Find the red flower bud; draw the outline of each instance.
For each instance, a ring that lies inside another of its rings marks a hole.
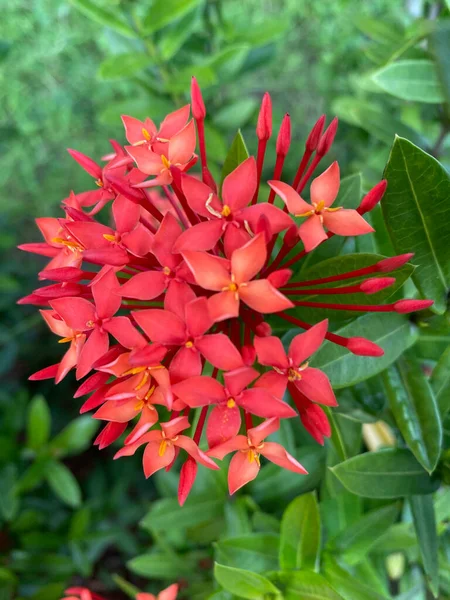
[[[347,349],[354,354],[360,356],[368,356],[379,357],[384,355],[384,350],[379,346],[373,342],[362,337],[353,337],[348,339],[346,346]]]
[[[280,269],[268,275],[268,279],[273,286],[277,288],[283,287],[289,280],[292,275],[292,271],[289,269]]]
[[[336,116],[330,124],[320,139],[317,148],[317,156],[323,157],[327,154],[331,147],[333,143],[337,130],[338,124],[338,120]]]
[[[291,127],[290,116],[289,114],[285,114],[282,122],[280,127],[276,143],[276,154],[282,156],[286,156],[288,153],[291,141]]]
[[[396,279],[392,277],[386,277],[382,278],[371,278],[367,280],[360,284],[360,290],[366,294],[373,294],[378,292],[392,285],[396,282]]]
[[[387,187],[387,180],[382,180],[367,193],[362,200],[357,210],[361,215],[371,211],[375,206],[379,203],[383,196]]]
[[[183,506],[190,492],[195,481],[198,469],[198,465],[194,459],[189,456],[182,466],[180,472],[179,484],[178,491],[178,499],[180,506]]]
[[[306,141],[305,146],[306,150],[311,153],[315,151],[321,138],[323,130],[325,124],[326,116],[323,114],[317,121],[311,130]]]
[[[272,131],[272,107],[271,98],[268,92],[266,92],[263,97],[257,123],[256,132],[257,136],[259,140],[267,140],[271,137]]]
[[[252,366],[254,363],[256,359],[256,352],[255,348],[251,345],[246,345],[242,346],[241,352],[244,363],[247,366]]]
[[[434,304],[434,300],[426,300],[404,299],[406,300],[401,300],[394,303],[393,307],[396,312],[401,314],[405,314],[426,309]]]
[[[298,233],[298,229],[296,225],[292,225],[286,232],[285,236],[284,237],[284,243],[288,248],[292,248],[297,243],[299,238]]]
[[[197,81],[195,77],[192,77],[191,82],[191,93],[192,113],[195,120],[203,120],[206,115],[206,110],[201,91]]]
[[[272,330],[271,326],[267,323],[263,322],[258,325],[257,326],[255,330],[257,335],[261,337],[267,337],[271,335],[272,334]]]
[[[376,270],[380,272],[390,272],[397,269],[401,267],[409,261],[414,255],[414,253],[408,253],[396,256],[387,258],[380,261],[375,265],[377,269]]]

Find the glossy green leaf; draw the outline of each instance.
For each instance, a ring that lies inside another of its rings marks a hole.
[[[151,57],[144,53],[138,52],[134,52],[132,53],[128,53],[113,55],[101,63],[98,72],[98,77],[102,80],[106,80],[119,79],[131,77],[138,72],[153,64]]]
[[[251,533],[252,529],[248,512],[248,499],[245,497],[237,497],[234,502],[226,502],[224,506],[224,513],[226,525],[226,536],[240,536],[246,534]]]
[[[363,560],[377,540],[394,522],[398,515],[399,507],[394,504],[373,510],[365,514],[357,521],[341,532],[329,543],[328,547],[347,563],[351,565],[355,564]]]
[[[144,19],[143,24],[145,34],[149,34],[154,32],[180,18],[200,4],[200,0],[154,0],[147,14]]]
[[[397,253],[415,252],[413,263],[417,265],[412,278],[424,297],[433,299],[435,303],[432,309],[441,314],[445,311],[447,293],[450,286],[450,246],[447,239],[447,229],[450,216],[450,204],[448,200],[450,193],[450,177],[436,159],[405,139],[396,136],[384,174],[388,182],[387,190],[382,200],[382,208],[388,230]]]
[[[412,528],[411,523],[401,522],[403,523],[397,523],[392,526],[377,539],[371,550],[373,553],[378,554],[388,555],[392,553],[402,552],[417,546],[417,539]]]
[[[372,313],[361,317],[333,332],[345,337],[358,336],[367,338],[381,346],[384,350],[384,356],[375,358],[371,357],[355,356],[346,349],[326,341],[311,361],[311,365],[325,371],[335,389],[347,387],[368,379],[384,370],[391,364],[408,348],[412,345],[417,338],[417,331],[410,321],[402,315],[395,313],[384,314]]]
[[[442,421],[450,410],[450,344],[441,356],[438,362],[434,368],[430,379],[430,383],[434,393]]]
[[[62,463],[55,461],[51,461],[47,466],[45,473],[45,477],[48,483],[56,495],[66,504],[72,507],[78,507],[81,502],[81,491],[78,482],[70,470]]]
[[[134,38],[138,37],[137,34],[129,24],[122,18],[118,17],[114,11],[106,9],[97,5],[93,0],[69,0],[72,5],[92,20],[102,25],[110,28],[127,37]]]
[[[281,594],[279,589],[267,579],[261,575],[244,570],[225,566],[215,563],[214,574],[217,581],[225,590],[242,598],[253,600],[266,600],[269,596],[275,600],[281,600]]]
[[[171,60],[193,33],[197,26],[199,21],[199,11],[191,11],[175,23],[169,28],[167,28],[159,44],[159,50],[161,58],[165,61]]]
[[[331,468],[332,471],[345,487],[350,491],[358,495],[371,498],[392,498],[403,497],[415,494],[430,494],[439,487],[439,481],[430,477],[417,461],[409,450],[393,448],[380,450],[375,452],[368,452],[354,457]]]
[[[75,419],[68,425],[56,436],[50,442],[49,447],[53,454],[59,457],[63,457],[68,455],[79,454],[90,447],[92,439],[100,424],[89,415],[83,415]]]
[[[303,571],[285,571],[274,574],[274,578],[285,586],[283,600],[342,600],[342,597],[332,588],[324,577],[314,572],[305,570]]]
[[[50,435],[51,421],[51,414],[47,403],[44,397],[40,395],[34,397],[31,401],[29,406],[27,426],[27,446],[33,450],[36,451],[42,448],[48,440]]]
[[[404,100],[424,102],[425,103],[440,103],[444,101],[444,97],[442,87],[436,69],[434,62],[429,60],[401,60],[390,64],[375,72],[372,76],[374,81],[386,92],[396,97]]]
[[[324,570],[323,574],[325,578],[344,600],[387,600],[387,596],[382,595],[364,583],[355,578],[353,575],[345,570],[336,562],[332,558],[327,556],[324,562]]]
[[[438,540],[433,500],[431,496],[411,496],[410,502],[414,525],[417,536],[424,569],[429,581],[430,588],[435,598],[438,598],[439,586],[439,577]]]
[[[403,437],[416,458],[428,472],[432,472],[435,468],[440,455],[442,440],[442,427],[439,412],[432,388],[422,372],[420,364],[412,357],[402,357],[397,361],[396,365],[384,372],[382,376],[390,406],[397,425]]]
[[[236,168],[245,160],[249,157],[249,153],[245,143],[244,139],[240,130],[239,129],[233,140],[224,162],[223,166],[222,171],[221,181]]]
[[[309,493],[298,497],[290,503],[283,515],[281,526],[281,535],[279,553],[279,561],[281,569],[315,569],[319,558],[321,538],[321,526],[319,509],[315,493]]]
[[[254,533],[243,536],[228,538],[221,540],[215,544],[216,552],[216,560],[219,564],[243,569],[258,573],[274,570],[278,568],[278,550],[280,539],[278,535],[263,533]]]

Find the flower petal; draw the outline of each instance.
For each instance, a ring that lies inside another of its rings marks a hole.
[[[143,458],[143,466],[145,477],[148,478],[156,472],[164,468],[170,464],[175,457],[175,449],[172,443],[166,443],[164,453],[160,452],[160,449],[165,442],[151,442],[145,447]]]
[[[132,311],[132,315],[138,324],[144,331],[151,341],[164,344],[173,345],[179,345],[184,343],[187,338],[185,323],[175,314],[163,309],[143,309],[145,310]]]
[[[186,305],[196,299],[195,293],[193,291],[187,283],[174,280],[170,280],[164,300],[164,308],[169,311],[175,314],[183,320],[186,318]]]
[[[222,235],[223,223],[221,219],[213,219],[215,220],[206,221],[199,223],[185,230],[177,240],[174,245],[173,252],[178,253],[188,250],[206,251],[213,249]]]
[[[237,284],[248,282],[254,278],[257,273],[261,270],[265,263],[267,255],[267,250],[264,235],[259,234],[243,246],[233,252],[231,259],[231,271],[235,278]]]
[[[131,144],[135,144],[145,139],[143,133],[143,129],[146,129],[151,136],[155,134],[157,130],[155,125],[151,120],[147,118],[145,123],[135,118],[126,115],[122,115],[121,118],[125,128],[125,134],[127,141]]]
[[[50,301],[50,305],[61,317],[67,325],[69,327],[75,331],[85,331],[90,329],[90,327],[87,323],[95,320],[95,308],[93,304],[86,299],[75,297],[67,297],[65,298],[59,298]]]
[[[257,172],[255,159],[251,156],[245,160],[224,179],[222,190],[223,204],[229,206],[232,212],[236,211],[245,207],[250,203],[255,192],[257,181]]]
[[[219,469],[218,465],[208,456],[198,448],[197,444],[194,442],[192,438],[183,435],[179,435],[177,441],[176,439],[175,445],[183,449],[193,458],[198,462],[204,466],[215,470]]]
[[[161,271],[147,271],[138,274],[129,279],[120,289],[120,295],[125,298],[131,298],[139,300],[150,300],[157,297],[163,293],[166,287],[166,275]]]
[[[207,208],[207,202],[209,202],[209,206],[215,211],[219,213],[222,211],[222,205],[217,196],[210,187],[195,177],[184,175],[182,178],[182,190],[186,198],[189,205],[195,213],[196,213],[211,220],[212,215]]]
[[[229,493],[234,494],[239,489],[249,482],[256,478],[260,468],[258,462],[252,453],[248,452],[237,452],[230,461],[228,476]]]
[[[132,324],[129,318],[124,316],[120,316],[118,317],[114,317],[104,325],[104,329],[110,333],[120,344],[126,348],[131,349],[145,346],[147,342],[143,336],[137,330]]]
[[[271,418],[265,420],[259,425],[248,430],[247,435],[253,446],[257,446],[267,437],[279,429],[280,423],[278,418]]]
[[[319,215],[312,215],[314,216],[307,217],[298,229],[298,233],[303,243],[306,252],[310,252],[315,248],[323,241],[327,239],[327,234],[326,234]]]
[[[278,373],[274,371],[270,371],[265,373],[255,382],[254,387],[259,387],[267,389],[271,394],[278,398],[283,398],[286,388],[288,381],[287,376]]]
[[[161,428],[165,434],[166,438],[170,439],[174,438],[182,431],[190,427],[190,425],[187,416],[181,416],[170,420],[166,422],[161,423]]]
[[[207,453],[208,455],[221,460],[228,454],[235,451],[248,449],[248,443],[246,435],[236,435],[230,438],[225,437],[226,441],[221,442],[217,445],[210,444],[210,449]],[[211,413],[212,414],[216,409],[221,407],[215,407]],[[240,424],[240,417],[239,422]]]
[[[138,225],[131,231],[122,235],[121,241],[128,251],[135,256],[143,257],[150,252],[153,246],[153,237],[150,231],[142,224],[138,222]]]
[[[92,284],[91,288],[97,311],[98,316],[102,319],[110,318],[117,312],[121,305],[120,286],[117,278],[113,269],[109,267],[106,267],[96,276],[95,283]]]
[[[109,400],[106,402],[94,413],[93,418],[98,419],[116,422],[126,423],[135,418],[140,411],[136,407],[138,401],[135,397],[123,400]]]
[[[280,338],[273,336],[263,337],[255,336],[253,342],[258,358],[259,363],[266,366],[274,366],[280,369],[284,369],[288,367],[288,361],[286,352]]]
[[[264,444],[260,451],[263,456],[275,464],[288,470],[301,474],[308,474],[308,471],[291,455],[279,444],[274,442],[264,442]]]
[[[217,368],[222,370],[229,371],[243,367],[243,362],[242,357],[235,345],[231,341],[228,336],[222,333],[206,335],[195,341],[195,346],[212,365]]]
[[[298,367],[315,353],[321,345],[326,335],[328,324],[328,320],[326,319],[311,327],[309,330],[294,337],[291,342],[288,354],[289,358],[291,358],[294,365]]]
[[[347,236],[355,236],[370,233],[374,231],[373,227],[354,209],[341,209],[334,212],[325,212],[323,216],[325,227],[329,230],[338,235]]]
[[[195,338],[204,335],[214,323],[209,314],[208,303],[206,297],[201,297],[194,300],[186,305],[185,311],[186,327],[189,335]]]
[[[185,402],[188,406],[195,407],[203,406],[217,403],[225,399],[225,392],[223,386],[213,378],[208,376],[195,376],[180,382],[172,386],[172,390],[175,395]]]
[[[246,208],[241,211],[238,218],[240,222],[247,221],[249,224],[252,231],[255,232],[258,224],[259,219],[263,216],[267,218],[269,222],[272,234],[280,232],[290,227],[293,223],[291,217],[278,207],[264,202]],[[311,210],[310,206],[307,210]]]
[[[232,318],[238,317],[239,313],[239,299],[236,293],[231,291],[224,291],[213,295],[208,300],[208,305],[209,313],[214,322],[217,322]]]
[[[295,412],[288,404],[272,395],[269,391],[263,388],[251,388],[253,389],[243,391],[236,399],[240,406],[249,412],[257,416],[268,418],[278,417],[279,418],[289,418],[297,415]]]
[[[202,364],[199,352],[194,348],[181,347],[172,359],[170,365],[169,369],[171,381],[174,384],[194,376],[200,376],[202,369]]]
[[[148,175],[156,175],[160,174],[164,167],[160,155],[150,150],[147,145],[141,145],[137,146],[124,146],[127,152],[135,162],[140,171]]]
[[[328,207],[332,205],[338,194],[340,185],[340,175],[338,163],[335,161],[319,176],[312,181],[310,191],[311,201],[317,204],[324,201],[325,206]]]
[[[179,587],[178,584],[172,584],[167,588],[161,591],[158,595],[157,600],[176,600],[176,599],[178,592]]]
[[[281,181],[272,180],[268,182],[269,186],[274,190],[277,195],[281,197],[287,207],[290,214],[297,215],[303,214],[311,211],[313,207],[302,199],[298,193],[289,185]]]
[[[181,254],[193,274],[198,285],[208,290],[219,291],[228,286],[231,280],[229,272],[226,267],[226,263],[222,260],[210,254],[196,251],[187,250]]]
[[[223,239],[224,243],[225,256],[230,259],[234,251],[242,247],[252,239],[249,233],[244,227],[238,226],[240,224],[233,222],[228,222],[225,231]]]
[[[170,139],[183,128],[186,124],[189,118],[190,110],[190,105],[188,104],[168,114],[161,123],[160,128],[158,133],[158,137],[166,139]]]
[[[240,394],[248,385],[258,377],[258,371],[257,371],[251,367],[244,366],[238,369],[225,373],[224,374],[224,381],[227,392],[233,396]]]
[[[156,410],[152,407],[144,406],[142,410],[141,415],[138,422],[130,433],[125,439],[124,443],[127,445],[135,442],[153,426],[158,420],[158,414]]]
[[[309,367],[301,372],[301,379],[294,382],[297,388],[309,399],[314,402],[328,406],[336,406],[338,405],[328,377],[319,369]]]
[[[105,331],[101,331],[96,327],[89,336],[82,349],[78,361],[76,373],[76,378],[79,379],[85,376],[91,369],[96,360],[103,356],[108,351],[109,343],[108,335]]]
[[[192,119],[175,135],[170,139],[168,147],[168,158],[171,164],[178,165],[183,165],[189,161],[194,153],[196,144],[196,136],[194,122]]]
[[[241,300],[247,304],[251,308],[261,313],[274,313],[288,309],[293,307],[292,302],[282,294],[266,279],[261,279],[248,282],[246,286],[239,289],[239,293]]]

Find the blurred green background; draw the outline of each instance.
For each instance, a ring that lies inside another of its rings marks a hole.
[[[82,192],[90,185],[89,178],[66,153],[68,146],[98,159],[109,151],[108,138],[124,141],[121,113],[161,120],[165,114],[188,101],[190,76],[197,75],[208,107],[207,137],[213,172],[217,174],[236,129],[241,128],[252,152],[256,149],[254,128],[261,95],[268,89],[273,99],[275,128],[286,111],[292,116],[294,150],[290,154],[285,176],[294,174],[308,130],[323,112],[340,118],[339,132],[330,160],[339,157],[342,172],[348,175],[362,170],[364,190],[380,180],[394,134],[399,133],[439,157],[445,166],[450,166],[449,117],[440,98],[408,98],[408,90],[386,90],[373,76],[396,61],[424,59],[432,64],[430,78],[440,74],[445,94],[450,94],[448,8],[445,3],[420,0],[334,0],[320,2],[308,0],[5,0],[1,7],[0,40],[0,180],[2,189],[0,219],[1,273],[0,386],[0,464],[3,488],[0,524],[0,578],[7,598],[19,581],[20,595],[38,600],[57,598],[64,584],[77,577],[108,582],[112,571],[124,575],[121,565],[148,545],[149,537],[135,526],[145,513],[149,499],[168,490],[144,481],[138,460],[112,463],[112,452],[89,449],[96,425],[83,416],[62,433],[63,428],[77,416],[79,401],[72,399],[75,384],[72,376],[55,388],[51,382],[29,383],[28,375],[58,360],[60,347],[42,324],[35,307],[16,306],[14,302],[38,286],[37,273],[44,261],[14,249],[17,244],[40,239],[33,220],[38,216],[58,216],[60,203],[71,191]],[[41,439],[32,439],[33,419],[42,425]],[[20,479],[20,498],[6,492]],[[143,581],[135,574],[136,586]]]

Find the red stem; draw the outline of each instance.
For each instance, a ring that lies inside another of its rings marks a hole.
[[[259,189],[262,172],[264,160],[267,144],[268,139],[259,140],[257,154],[257,184],[255,192],[251,202],[252,205],[256,203],[258,198]]]
[[[320,295],[337,294],[341,294],[356,293],[361,292],[360,285],[358,284],[351,286],[340,287],[334,288],[323,288],[313,289],[309,288],[305,289],[294,289],[291,287],[287,288],[288,284],[285,286],[287,287],[280,288],[280,292],[286,295]]]
[[[382,305],[365,305],[347,304],[325,303],[320,303],[312,301],[293,301],[294,306],[299,306],[315,308],[329,309],[344,310],[364,312],[390,312],[395,311],[394,304]]]
[[[299,184],[299,183],[308,163],[313,153],[312,151],[305,150],[293,182],[292,186],[295,190]]]
[[[313,325],[307,323],[289,315],[284,312],[276,314],[281,318],[305,330],[309,330]],[[343,337],[328,331],[325,335],[325,339],[343,347],[347,347],[348,342],[348,338]]]
[[[319,278],[314,280],[287,283],[284,287],[287,288],[293,288],[314,285],[318,285],[333,282],[337,282],[362,276],[378,272],[377,265],[378,263],[364,268],[354,270],[346,273],[336,275],[323,278]]]

